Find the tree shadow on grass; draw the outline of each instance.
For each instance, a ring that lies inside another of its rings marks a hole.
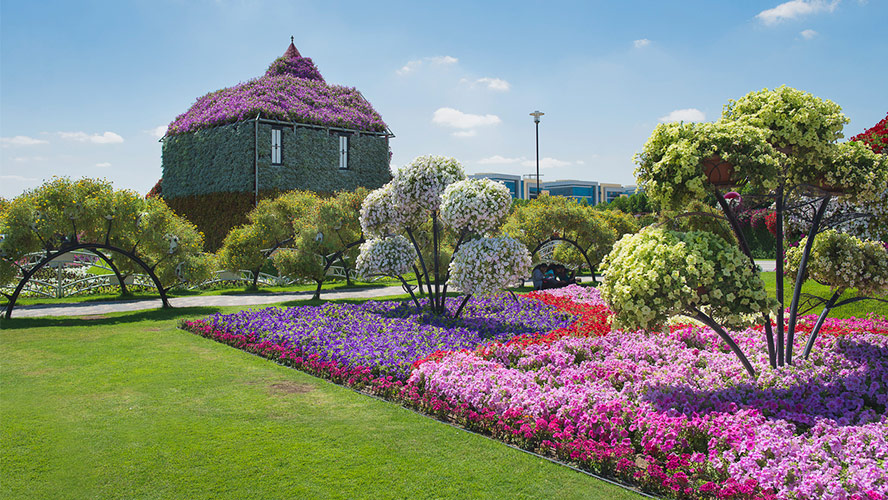
[[[149,321],[162,321],[180,319],[197,316],[202,317],[222,311],[222,307],[205,307],[161,308],[127,312],[94,315],[59,317],[35,317],[0,319],[0,330],[9,330],[48,327],[98,327]]]
[[[886,411],[885,396],[888,373],[876,368],[880,360],[888,359],[888,347],[857,340],[842,339],[840,350],[842,356],[852,363],[859,365],[863,368],[838,378],[832,377],[832,382],[826,383],[815,377],[783,387],[761,387],[749,382],[744,382],[731,387],[709,390],[694,389],[685,385],[677,386],[666,385],[652,386],[640,399],[649,403],[658,411],[665,412],[673,410],[690,417],[716,411],[733,413],[740,409],[757,409],[766,417],[784,419],[794,424],[798,433],[804,432],[821,419],[828,419],[839,426],[860,425],[859,417],[863,412],[872,416],[884,415]],[[877,393],[869,396],[866,390],[875,383],[881,386]]]

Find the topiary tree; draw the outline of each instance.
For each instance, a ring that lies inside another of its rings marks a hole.
[[[331,198],[317,200],[316,208],[311,215],[297,222],[301,229],[289,248],[277,251],[272,260],[279,272],[284,275],[314,281],[317,285],[314,295],[315,300],[320,298],[320,293],[330,267],[337,262],[342,263],[349,281],[349,270],[354,266],[346,262],[356,257],[356,247],[364,242],[358,215],[361,204],[368,193],[366,189],[361,188],[353,192],[341,191]]]
[[[133,191],[113,189],[110,183],[104,180],[84,179],[73,181],[67,178],[55,178],[43,185],[16,197],[0,215],[0,256],[3,263],[0,267],[0,279],[7,283],[22,275],[14,292],[8,296],[6,318],[10,317],[18,296],[31,277],[52,260],[74,250],[90,250],[109,264],[125,292],[125,275],[135,272],[144,272],[149,275],[161,296],[164,307],[170,307],[165,292],[183,281],[201,281],[212,272],[213,259],[202,252],[203,237],[192,224],[179,217],[159,198],[144,199]],[[43,258],[33,265],[27,264],[27,255],[43,251]],[[126,258],[111,260],[115,254]]]
[[[832,308],[869,298],[886,302],[887,300],[864,296],[870,294],[885,294],[888,290],[888,252],[881,242],[869,240],[864,241],[851,235],[830,229],[817,234],[810,248],[810,261],[805,269],[801,271],[801,263],[804,256],[803,250],[807,246],[807,238],[803,239],[798,246],[789,248],[786,253],[787,273],[791,275],[801,272],[805,280],[810,279],[831,288],[832,294],[824,303],[824,308],[808,340],[803,356],[807,359],[821,326]],[[850,298],[838,303],[841,294],[849,288],[855,288],[861,296]]]
[[[515,207],[505,227],[505,232],[520,241],[529,248],[533,248],[532,255],[536,254],[542,246],[552,241],[564,242],[556,248],[556,258],[561,261],[579,267],[584,265],[589,267],[593,275],[600,261],[610,250],[617,237],[617,229],[637,230],[637,225],[617,215],[609,216],[569,198],[544,194],[524,205]]]
[[[852,201],[843,196],[832,200],[824,213],[821,225],[825,228],[832,228],[852,235],[862,239],[877,239],[888,243],[888,203],[884,203],[888,196],[888,190],[873,200]],[[864,144],[877,154],[888,156],[888,116],[874,126],[855,136],[850,140]],[[816,199],[802,199],[811,203],[806,207],[803,202],[799,210],[787,214],[786,224],[791,234],[807,234],[810,230],[816,210]]]
[[[724,187],[743,186],[745,190],[772,199],[775,205],[777,234],[777,275],[782,277],[784,262],[784,222],[786,213],[799,208],[799,197],[804,194],[814,195],[817,206],[799,264],[788,323],[784,322],[783,280],[777,279],[777,327],[776,344],[769,317],[763,319],[771,366],[791,364],[800,293],[808,258],[826,206],[833,196],[844,196],[853,201],[877,200],[888,184],[888,162],[859,142],[837,143],[847,120],[837,104],[785,86],[776,89],[753,92],[725,106],[722,116],[716,123],[659,125],[635,159],[638,164],[636,175],[639,183],[651,199],[666,209],[679,209],[708,195],[714,196],[731,226],[742,252],[749,257],[749,266],[755,265],[735,213],[721,192]]]
[[[445,301],[448,282],[453,275],[452,282],[467,295],[454,315],[459,315],[472,293],[488,293],[494,288],[502,288],[512,276],[525,274],[529,269],[529,254],[503,237],[494,240],[510,210],[512,196],[503,185],[487,179],[466,179],[462,167],[456,159],[437,156],[421,156],[398,171],[391,182],[368,195],[362,206],[360,221],[365,234],[372,238],[361,247],[359,259],[361,271],[399,276],[416,261],[407,262],[404,239],[396,237],[403,232],[412,246],[429,294],[429,304],[433,313],[441,315],[446,313]],[[445,275],[441,254],[449,233],[455,241],[451,249],[452,258]],[[474,281],[479,277],[464,268],[469,265],[482,266],[490,272],[483,277],[491,286],[480,286]],[[424,252],[416,234],[427,226],[431,241],[430,252]],[[501,259],[500,266],[489,266],[485,263]],[[497,251],[509,252],[498,256]]]
[[[251,270],[253,274],[252,288],[257,288],[259,274],[270,254],[280,247],[293,243],[302,231],[308,230],[317,215],[321,200],[315,193],[297,190],[288,192],[274,199],[260,201],[254,209],[247,214],[248,223],[234,228],[229,232],[217,254],[222,268],[235,272],[244,269]]]
[[[704,231],[679,232],[657,227],[651,227],[619,240],[602,264],[602,270],[608,272],[601,288],[601,296],[615,313],[614,326],[619,328],[636,329],[660,328],[671,315],[684,314],[695,317],[709,326],[728,344],[751,376],[755,375],[754,369],[744,354],[724,328],[741,328],[749,326],[754,322],[754,316],[769,312],[772,307],[759,274],[748,265],[747,259],[736,247],[715,234]]]

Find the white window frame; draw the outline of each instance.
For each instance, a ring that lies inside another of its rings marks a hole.
[[[271,133],[271,165],[282,165],[282,128],[272,128]]]
[[[344,134],[339,136],[339,170],[348,170],[348,156],[349,140],[349,136]]]

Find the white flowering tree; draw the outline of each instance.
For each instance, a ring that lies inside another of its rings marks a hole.
[[[421,156],[398,171],[390,183],[369,194],[362,205],[360,221],[365,235],[370,239],[362,245],[358,260],[358,271],[363,274],[383,274],[401,277],[419,261],[420,276],[424,278],[431,311],[444,315],[448,282],[466,295],[455,315],[459,314],[472,294],[491,293],[515,282],[529,271],[530,261],[529,252],[522,244],[508,237],[497,235],[506,219],[511,205],[511,196],[506,186],[487,179],[466,179],[462,168],[456,159],[439,156]],[[427,262],[418,239],[418,232],[430,226],[431,240],[431,262]],[[446,274],[441,257],[442,246],[449,232],[455,242],[452,249],[452,256]]]
[[[721,191],[744,185],[744,191],[774,200],[776,209],[777,239],[776,252],[777,276],[777,329],[775,337],[769,318],[763,317],[770,361],[773,367],[791,364],[801,289],[809,256],[826,207],[833,196],[842,196],[851,201],[877,200],[888,186],[888,161],[859,142],[838,143],[847,120],[836,103],[784,86],[776,89],[752,92],[737,100],[729,101],[720,119],[713,123],[659,125],[635,159],[638,164],[636,175],[639,184],[651,198],[665,209],[679,209],[710,195],[715,197],[751,267],[755,265],[735,212]],[[799,202],[802,195],[813,196],[815,209],[807,239],[800,256],[788,322],[784,321],[784,296],[782,275],[784,270],[784,222],[787,214],[803,205],[812,206],[810,201]]]

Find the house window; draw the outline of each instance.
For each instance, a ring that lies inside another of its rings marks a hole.
[[[342,171],[348,169],[348,153],[349,139],[347,135],[339,135],[339,167]]]
[[[273,128],[271,132],[271,163],[274,165],[280,165],[282,162],[282,130],[279,128]]]

